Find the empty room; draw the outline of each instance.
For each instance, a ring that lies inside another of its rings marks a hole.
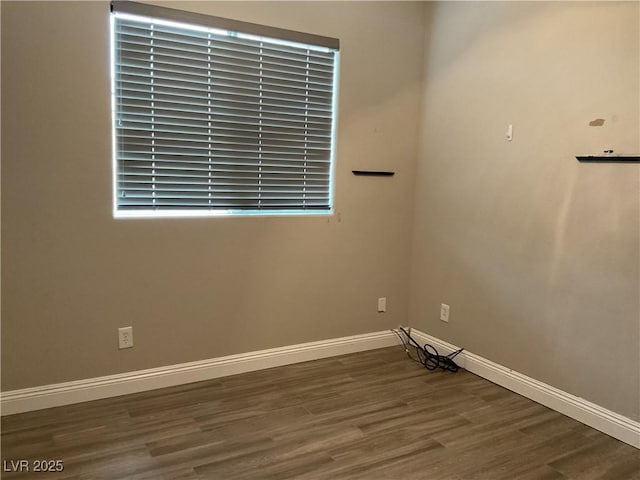
[[[74,480],[215,479],[640,480],[640,1],[559,2],[369,1],[1,1],[1,478]]]

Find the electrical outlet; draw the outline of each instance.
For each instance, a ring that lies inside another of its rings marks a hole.
[[[132,326],[127,326],[129,327],[124,327],[118,328],[119,349],[129,348],[133,347],[133,339]]]
[[[378,299],[378,312],[386,312],[386,297],[381,297],[379,298]]]
[[[449,321],[450,306],[446,304],[442,303],[444,304],[441,304],[440,315],[440,320],[448,323]]]

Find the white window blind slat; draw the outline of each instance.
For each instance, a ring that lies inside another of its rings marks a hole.
[[[337,51],[322,46],[287,43],[267,38],[243,36],[242,32],[192,28],[166,22],[168,9],[150,7],[150,13],[160,11],[164,18],[137,17],[116,12],[112,21],[114,44],[114,107],[116,212],[210,211],[330,211],[333,147],[334,92]],[[147,6],[126,3],[124,10],[146,11]]]
[[[220,134],[221,141],[228,143],[247,144],[253,144],[261,138],[263,146],[290,146],[294,148],[299,145],[300,139],[295,134],[277,133],[266,133],[261,137],[253,135],[249,132],[234,130]],[[208,145],[209,141],[201,138],[196,134],[191,134],[185,131],[179,131],[158,128],[153,131],[155,135],[154,137],[156,141],[166,141],[170,142],[181,141],[188,145]],[[153,130],[147,129],[137,129],[132,128],[123,130],[122,139],[126,142],[148,141],[148,134]],[[307,142],[312,148],[321,148],[330,149],[331,144],[320,136],[315,137],[309,134]]]

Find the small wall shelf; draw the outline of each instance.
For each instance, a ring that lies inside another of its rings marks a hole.
[[[599,154],[597,155],[577,155],[576,158],[579,162],[604,163],[640,163],[640,154]]]
[[[360,170],[352,170],[352,174],[359,176],[392,176],[396,173],[392,171],[382,171]]]

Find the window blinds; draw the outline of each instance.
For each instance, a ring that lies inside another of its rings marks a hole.
[[[331,207],[331,168],[333,145],[334,78],[337,53],[335,49],[174,22],[117,12],[113,19],[115,170],[116,211],[227,211],[243,213],[254,211],[329,211]]]

